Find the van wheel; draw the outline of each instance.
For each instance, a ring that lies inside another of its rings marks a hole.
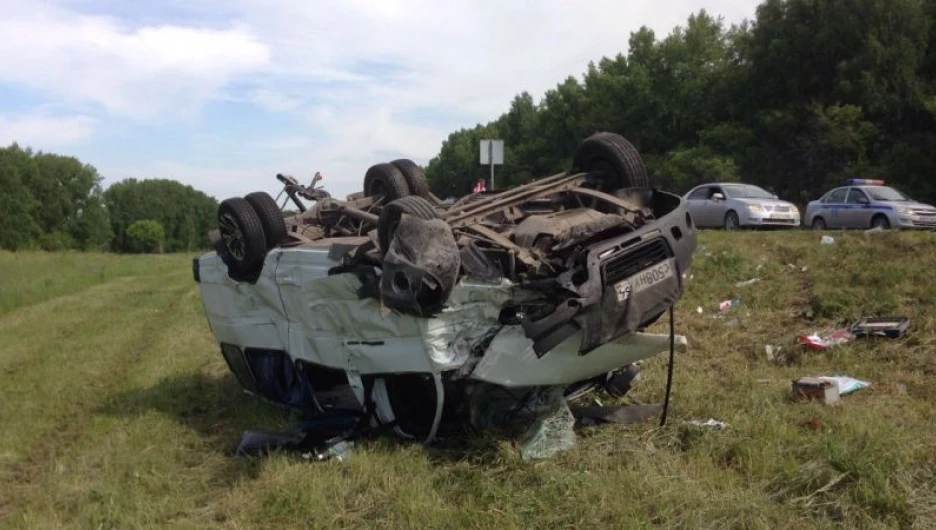
[[[228,267],[229,274],[233,276],[241,276],[253,274],[261,264],[266,254],[266,238],[260,219],[248,201],[242,198],[235,197],[225,200],[219,205],[218,214],[218,226],[221,238],[222,253],[219,254]]]
[[[573,161],[574,169],[582,172],[586,172],[597,181],[598,189],[605,192],[612,192],[622,188],[635,187],[649,187],[649,181],[646,168],[637,149],[627,140],[623,136],[609,132],[599,132],[583,140],[576,151]]]
[[[281,210],[273,198],[268,193],[261,191],[248,194],[244,197],[254,210],[258,217],[262,226],[265,236],[267,249],[273,248],[286,240],[287,236],[287,230],[284,218]]]
[[[384,204],[401,198],[410,195],[410,192],[405,177],[400,170],[391,164],[387,163],[371,166],[366,173],[364,181],[364,190],[365,196],[377,198],[382,198]]]
[[[411,160],[407,159],[397,159],[390,163],[401,172],[407,184],[410,193],[424,198],[429,200],[431,195],[429,185],[424,173],[420,167]]]

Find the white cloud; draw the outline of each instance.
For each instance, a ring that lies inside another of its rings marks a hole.
[[[301,104],[277,76],[265,89],[264,99],[275,101],[275,92],[291,104],[283,112],[303,110],[311,128],[329,131],[328,143],[317,147],[318,159],[346,175],[347,186],[357,186],[360,175],[385,152],[399,152],[424,163],[437,152],[442,140],[455,128],[491,120],[506,110],[511,98],[525,89],[537,97],[569,75],[580,76],[590,61],[626,51],[629,34],[645,24],[663,37],[704,5],[698,0],[638,0],[627,2],[608,0],[513,2],[463,0],[440,2],[433,0],[358,0],[336,3],[277,0],[235,0],[227,6],[238,11],[273,52],[273,67],[287,79],[315,81],[320,70],[367,76],[375,64],[392,74],[389,80],[378,75],[311,97]],[[712,15],[725,15],[729,23],[753,15],[757,0],[723,0],[706,2]],[[397,117],[415,109],[427,109],[442,114],[456,112],[467,121],[433,126],[402,121]]]
[[[733,22],[752,16],[759,0],[579,0],[502,1],[494,0],[349,0],[341,2],[274,0],[187,0],[185,9],[201,13],[225,13],[214,27],[175,25],[132,26],[131,21],[87,15],[34,2],[10,3],[0,21],[0,81],[29,87],[77,105],[93,102],[115,116],[154,119],[172,111],[193,110],[214,97],[250,103],[281,120],[298,117],[293,131],[272,133],[262,142],[250,141],[238,149],[257,154],[250,168],[224,161],[230,141],[205,142],[200,163],[181,159],[140,159],[134,176],[172,176],[222,198],[259,189],[275,189],[274,173],[291,172],[306,179],[317,169],[326,175],[325,185],[338,197],[357,190],[368,166],[404,155],[422,164],[437,153],[443,139],[453,130],[493,119],[506,110],[512,97],[525,90],[538,97],[568,76],[581,76],[588,62],[626,51],[629,34],[646,24],[663,37],[702,7]],[[88,160],[112,179],[131,175],[105,160]],[[253,112],[244,128],[263,128]],[[432,122],[409,117],[419,114],[436,115]],[[212,135],[210,125],[201,124],[198,134]],[[247,90],[231,91],[235,81]]]
[[[66,147],[85,140],[91,135],[95,124],[95,119],[85,116],[54,117],[32,116],[5,116],[0,113],[0,146],[5,146],[15,142],[19,143],[22,147],[31,147],[37,150],[45,150]]]
[[[220,29],[161,26],[129,28],[114,18],[82,15],[39,3],[23,3],[4,5],[4,15],[0,20],[0,81],[36,90],[45,95],[62,99],[74,105],[97,104],[113,115],[145,119],[167,112],[193,110],[238,76],[262,68],[269,60],[269,48],[254,40],[248,30],[238,25]]]
[[[261,88],[252,90],[250,94],[250,100],[262,107],[275,112],[282,112],[294,110],[304,103],[301,98],[289,96],[283,93],[267,89]]]

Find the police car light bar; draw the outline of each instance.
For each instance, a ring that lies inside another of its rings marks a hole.
[[[883,186],[885,181],[877,179],[849,179],[846,181],[846,185],[859,186],[864,185]]]

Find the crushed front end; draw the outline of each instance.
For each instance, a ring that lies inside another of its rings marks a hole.
[[[669,349],[671,336],[644,332],[682,296],[696,243],[696,229],[681,197],[648,186],[643,168],[631,146],[618,136],[600,133],[584,141],[574,169],[502,192],[446,203],[411,196],[385,203],[379,196],[351,197],[345,203],[326,197],[309,210],[286,220],[289,240],[270,247],[252,263],[236,267],[223,245],[193,263],[209,323],[229,366],[245,390],[273,402],[319,414],[353,403],[366,423],[390,425],[397,434],[433,440],[445,428],[490,425],[490,421],[477,421],[479,411],[496,402],[529,409],[530,396],[539,395],[550,403],[589,386],[626,389],[630,383],[616,384],[640,361]],[[685,337],[674,337],[677,349],[686,349]],[[328,404],[337,395],[342,405]]]

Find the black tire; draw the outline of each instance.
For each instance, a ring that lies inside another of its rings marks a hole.
[[[726,213],[724,220],[724,230],[736,230],[740,229],[740,221],[737,213],[733,211],[730,211]]]
[[[397,159],[390,163],[399,170],[403,175],[411,195],[415,195],[429,200],[431,196],[429,185],[424,173],[420,167],[412,161],[408,159]]]
[[[265,236],[267,250],[275,247],[286,240],[287,236],[287,229],[282,212],[273,198],[266,192],[259,191],[248,194],[244,198],[251,206],[257,215],[262,225]]]
[[[410,195],[408,186],[405,178],[401,171],[389,163],[384,163],[375,165],[368,169],[364,181],[364,192],[366,197],[383,197],[385,204],[390,202]]]
[[[812,222],[811,227],[814,230],[825,230],[827,227],[826,223],[822,217],[815,217]]]
[[[385,255],[388,250],[403,214],[407,214],[425,220],[437,219],[441,217],[428,201],[418,196],[408,196],[396,200],[384,207],[380,214],[378,224],[378,238],[381,254]]]
[[[218,224],[221,234],[225,260],[230,273],[237,275],[251,275],[262,262],[266,254],[266,237],[259,217],[246,199],[236,197],[225,200],[219,205],[218,214]]]
[[[872,218],[871,228],[880,228],[886,230],[890,229],[890,223],[887,217],[882,214],[878,214]]]
[[[627,140],[618,134],[607,132],[599,132],[585,139],[579,146],[573,160],[574,170],[590,173],[598,182],[598,187],[601,191],[612,192],[622,188],[633,187],[649,187],[649,180],[645,166],[637,149]]]

